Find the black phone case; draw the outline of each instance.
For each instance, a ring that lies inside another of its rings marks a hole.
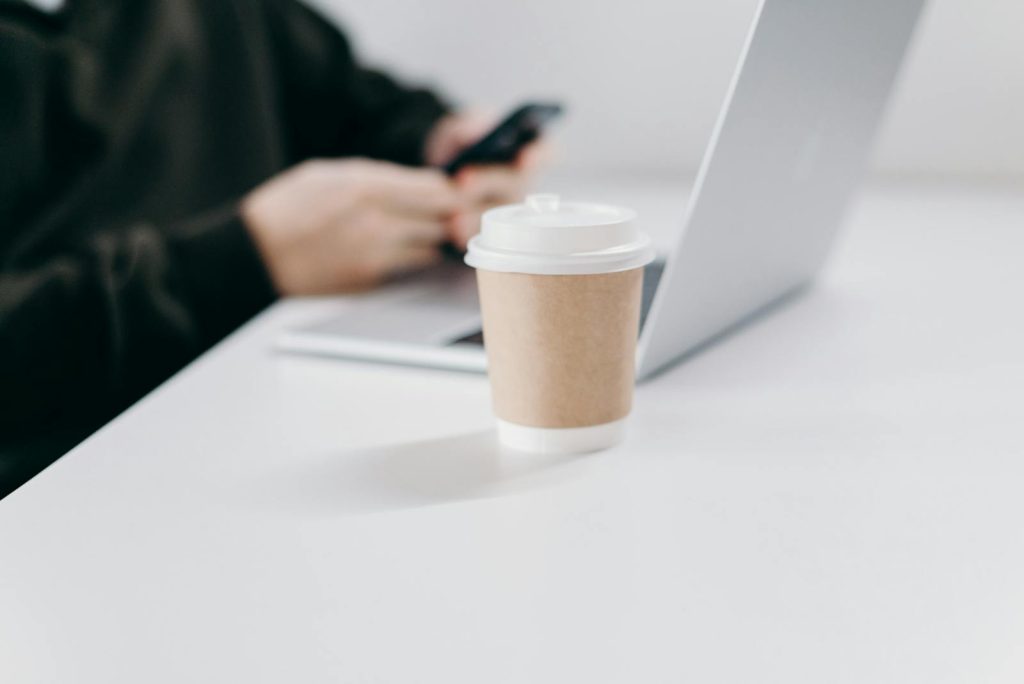
[[[523,147],[539,137],[544,125],[561,114],[562,108],[559,104],[543,103],[531,103],[518,108],[489,133],[476,143],[462,151],[443,168],[446,174],[453,175],[464,166],[476,164],[496,164],[512,162]]]

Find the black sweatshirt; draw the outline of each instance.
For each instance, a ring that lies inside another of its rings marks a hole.
[[[59,452],[122,409],[268,304],[275,295],[263,265],[236,211],[238,200],[257,184],[294,163],[313,156],[369,156],[419,165],[425,136],[445,107],[427,91],[404,89],[385,76],[357,66],[345,38],[329,23],[293,0],[69,0],[65,8],[52,16],[20,2],[0,0],[0,496]]]

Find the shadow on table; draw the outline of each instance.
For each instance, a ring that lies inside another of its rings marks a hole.
[[[276,508],[289,508],[300,514],[353,514],[399,510],[468,500],[508,496],[565,482],[579,475],[583,463],[595,461],[600,456],[541,456],[510,451],[500,447],[493,430],[334,453],[292,464],[285,470],[276,472],[262,499]]]

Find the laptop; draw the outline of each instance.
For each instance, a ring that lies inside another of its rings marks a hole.
[[[761,0],[696,180],[687,210],[670,249],[645,270],[636,377],[642,380],[788,299],[811,282],[824,263],[866,162],[872,140],[925,0]],[[286,331],[278,341],[282,350],[338,357],[472,371],[487,369],[473,270],[454,261],[400,284],[385,295],[357,302],[336,317]]]

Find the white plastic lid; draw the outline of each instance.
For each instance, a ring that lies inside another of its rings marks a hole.
[[[536,194],[528,196],[523,204],[508,205],[488,210],[483,214],[481,232],[470,240],[465,261],[471,267],[491,271],[554,275],[606,273],[628,270],[646,265],[655,257],[649,238],[634,225],[635,212],[629,209],[610,205],[576,202],[562,202],[555,194]]]

